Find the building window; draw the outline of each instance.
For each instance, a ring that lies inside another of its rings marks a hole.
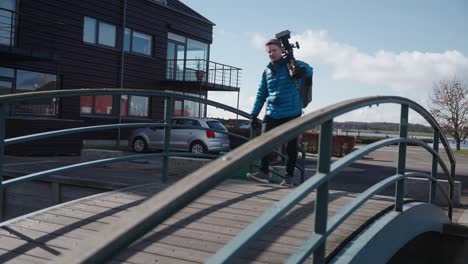
[[[80,96],[80,110],[81,114],[88,115],[110,115],[117,114],[114,110],[115,103],[114,96],[110,95],[99,95],[95,96]],[[136,117],[149,117],[149,98],[144,96],[136,96],[122,95],[120,103],[120,111],[121,116]]]
[[[85,16],[83,26],[83,41],[89,43],[102,45],[112,47],[116,47],[116,26],[112,24],[105,22],[99,21],[93,18]]]
[[[128,28],[125,28],[124,37],[124,50],[129,52],[141,54],[151,56],[152,54],[152,36],[139,32],[133,30]]]
[[[113,114],[113,96],[111,95],[98,95],[96,96],[81,96],[80,99],[80,110],[81,114],[88,114],[93,115],[91,114],[104,115],[109,115]]]
[[[1,0],[0,3],[0,45],[14,46],[15,42],[16,28],[16,0]]]
[[[94,101],[94,96],[81,96],[80,99],[80,110],[81,114],[91,114],[93,113]]]
[[[207,74],[209,44],[192,39],[169,32],[168,34],[167,57],[166,79],[176,80],[193,81],[206,80]]]
[[[0,78],[4,79],[9,78],[7,79],[14,78],[14,74],[15,70],[11,68],[8,68],[0,67]]]
[[[95,19],[88,17],[84,17],[83,36],[83,40],[84,42],[93,43],[95,44],[96,42],[96,33],[97,35],[96,27],[97,23]]]
[[[14,76],[15,72],[14,69],[0,67],[0,95],[2,95],[11,94],[13,90]],[[10,106],[9,105],[5,105],[6,112],[9,113]]]
[[[116,26],[108,23],[100,22],[98,24],[99,31],[98,36],[98,44],[114,47],[115,47],[116,41]]]
[[[136,96],[122,95],[121,100],[121,116],[142,117],[148,117],[149,115],[149,98],[144,96]]]
[[[57,80],[56,75],[44,73],[21,70],[17,70],[10,68],[4,68],[0,67],[0,94],[19,93],[38,91],[57,90]],[[11,108],[14,115],[38,115],[55,116],[58,111],[58,98],[46,98],[44,99],[40,99],[16,102]]]
[[[15,93],[38,91],[54,90],[57,88],[56,75],[49,74],[29,71],[17,70],[16,77],[16,82]],[[55,116],[57,113],[57,98],[46,98],[44,99],[31,100],[27,101],[22,101],[15,104],[14,111],[15,115],[42,115]]]
[[[193,101],[177,98],[174,100],[173,111],[173,116],[178,116],[199,117],[204,117],[205,115],[205,104],[198,103]],[[186,93],[179,93],[182,94],[187,95],[194,96],[198,97],[199,95],[198,94]],[[201,96],[201,98],[205,98],[205,96]]]

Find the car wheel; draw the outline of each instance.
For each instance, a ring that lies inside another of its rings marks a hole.
[[[133,150],[138,153],[142,153],[146,151],[147,151],[148,146],[144,138],[140,137],[136,137],[138,138],[135,138],[132,144]]]
[[[191,144],[190,151],[191,152],[195,154],[202,154],[207,152],[207,148],[206,147],[203,143],[199,141],[196,141]]]

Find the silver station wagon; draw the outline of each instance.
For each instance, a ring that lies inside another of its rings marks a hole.
[[[216,132],[212,130],[205,130],[193,128],[182,128],[174,127],[171,129],[170,148],[172,150],[187,151],[194,153],[218,153],[222,151],[229,151],[230,147],[230,143],[228,135]],[[134,151],[138,153],[144,152],[150,149],[163,149],[164,139],[164,128],[158,127],[153,127],[151,128],[142,128],[133,130],[129,138],[129,147]],[[173,125],[194,126],[211,129],[227,131],[225,127],[217,120],[207,118],[185,117],[175,117],[170,120]]]

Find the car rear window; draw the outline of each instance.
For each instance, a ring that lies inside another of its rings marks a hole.
[[[206,122],[209,128],[220,130],[226,130],[226,128],[218,121],[208,121]]]

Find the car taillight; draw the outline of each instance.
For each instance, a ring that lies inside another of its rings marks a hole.
[[[210,130],[206,130],[206,134],[207,138],[215,138],[215,132],[214,132]]]

